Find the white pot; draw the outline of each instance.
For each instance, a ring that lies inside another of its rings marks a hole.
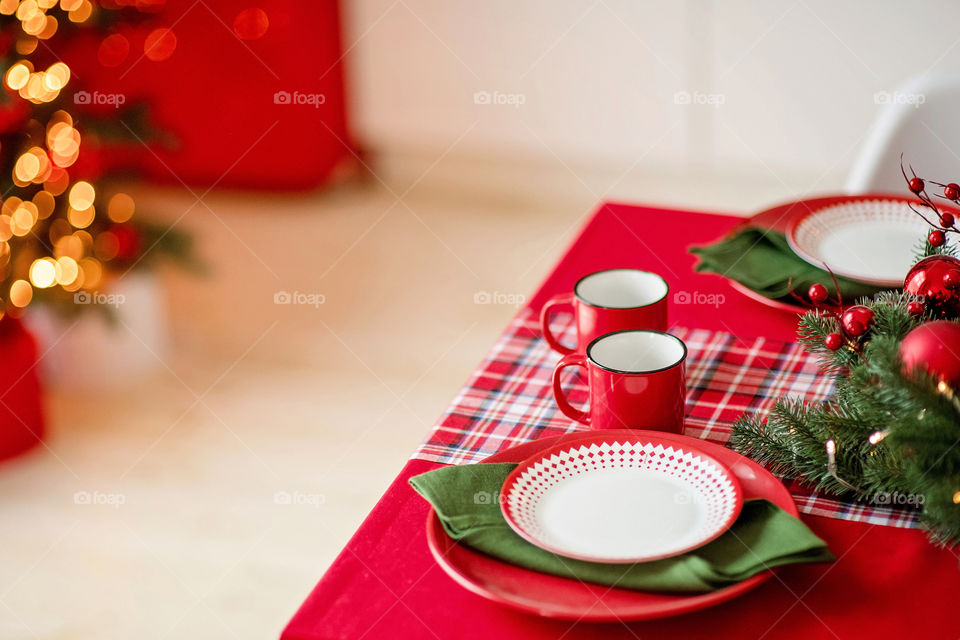
[[[111,285],[108,291],[94,295],[76,294],[76,304],[109,305],[113,320],[99,309],[85,309],[75,316],[65,317],[39,304],[31,305],[23,321],[37,338],[41,355],[39,364],[48,384],[87,388],[109,387],[125,383],[163,367],[162,360],[166,356],[168,334],[160,279],[150,273],[131,273]]]

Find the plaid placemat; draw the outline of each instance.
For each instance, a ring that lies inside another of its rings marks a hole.
[[[474,464],[499,451],[535,439],[588,429],[573,422],[560,412],[552,395],[551,375],[559,357],[540,337],[538,318],[527,307],[518,314],[413,456],[417,459],[450,464]],[[827,398],[832,392],[832,380],[819,372],[815,359],[807,355],[799,344],[761,338],[743,341],[726,332],[677,328],[670,331],[687,344],[687,412],[684,434],[726,445],[734,421],[745,412],[768,412],[779,397],[790,396],[818,402]],[[876,524],[904,527],[919,526],[913,509],[842,501],[788,482],[799,510],[803,513]],[[573,367],[566,383],[572,403],[581,405],[587,401],[587,388]],[[552,326],[558,336],[573,344],[575,331],[570,315],[558,314]]]

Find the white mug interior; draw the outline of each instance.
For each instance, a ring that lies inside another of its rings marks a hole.
[[[575,287],[575,295],[586,303],[594,307],[623,309],[647,306],[665,298],[668,292],[668,285],[662,277],[654,273],[632,269],[613,269],[594,273],[582,278]]]
[[[671,368],[684,360],[686,356],[686,347],[682,340],[666,333],[644,330],[629,330],[607,334],[596,339],[587,347],[587,354],[590,360],[601,367],[612,371],[633,374],[651,373]]]

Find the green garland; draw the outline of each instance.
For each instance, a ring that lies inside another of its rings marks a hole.
[[[905,306],[916,297],[902,292],[885,292],[859,302],[875,312],[871,330],[859,341],[831,352],[823,343],[827,334],[840,331],[836,317],[813,310],[800,317],[798,334],[807,352],[818,356],[822,369],[835,377],[834,396],[822,404],[807,404],[798,399],[780,399],[765,419],[759,415],[743,415],[734,426],[731,441],[736,449],[781,474],[806,481],[820,490],[853,497],[858,500],[879,505],[914,505],[934,541],[947,546],[960,543],[960,437],[960,401],[951,390],[924,373],[904,375],[899,353],[900,340],[914,327],[932,318],[911,316]],[[833,462],[827,450],[834,448]]]

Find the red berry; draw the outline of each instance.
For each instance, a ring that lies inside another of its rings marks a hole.
[[[828,296],[828,291],[824,285],[817,283],[810,286],[808,292],[808,296],[813,304],[817,305],[825,301]]]
[[[956,201],[960,196],[960,185],[953,183],[949,183],[944,189],[944,197],[949,200]]]
[[[910,191],[915,194],[919,194],[924,191],[925,186],[924,181],[918,177],[914,177],[908,181]]]
[[[841,316],[841,324],[844,330],[849,336],[858,337],[866,333],[869,329],[873,319],[873,311],[865,306],[859,305],[848,308]]]
[[[954,226],[955,219],[954,215],[948,212],[943,212],[940,216],[941,227],[948,228]]]
[[[925,310],[924,304],[919,301],[912,301],[907,304],[907,310],[910,315],[914,316],[921,315]]]
[[[939,247],[945,244],[945,233],[941,230],[935,229],[930,231],[928,235],[928,241],[931,246],[935,247]]]
[[[838,349],[842,346],[843,342],[842,336],[838,333],[829,333],[825,338],[824,343],[826,347],[832,351],[836,351]]]

